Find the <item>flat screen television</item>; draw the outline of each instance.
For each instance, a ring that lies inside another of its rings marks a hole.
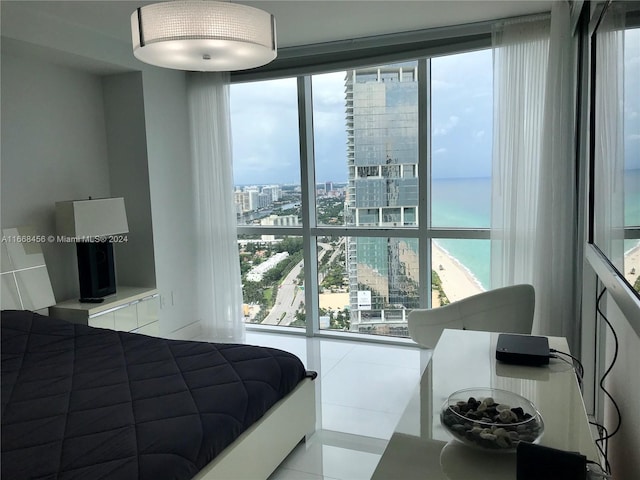
[[[80,290],[80,299],[99,298],[116,293],[116,286],[114,260],[113,245],[109,240],[97,242],[76,242]]]

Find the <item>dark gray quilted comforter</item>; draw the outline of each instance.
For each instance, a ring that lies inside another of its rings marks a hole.
[[[2,389],[1,394],[2,442],[1,475],[3,479],[188,479],[209,462],[280,399],[288,394],[306,375],[305,369],[297,357],[279,350],[252,346],[168,340],[77,325],[23,311],[3,311],[2,316]]]

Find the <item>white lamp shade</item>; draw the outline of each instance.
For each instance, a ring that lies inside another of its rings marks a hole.
[[[272,15],[259,9],[239,4],[205,0],[186,0],[184,1],[171,1],[144,6],[136,10],[131,17],[132,39],[134,56],[143,62],[166,68],[195,71],[229,71],[253,68],[266,64],[276,58],[277,52],[275,33],[275,20]]]
[[[125,208],[124,198],[119,198],[108,198],[73,201],[56,202],[56,227],[57,234],[88,241],[95,237],[101,237],[129,232]]]

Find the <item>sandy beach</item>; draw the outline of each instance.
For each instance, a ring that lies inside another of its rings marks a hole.
[[[447,296],[450,302],[452,302],[483,292],[484,290],[467,270],[456,260],[448,254],[434,242],[432,245],[432,267],[438,274],[442,282],[443,289]]]
[[[633,286],[637,280],[638,276],[640,276],[640,244],[632,249],[625,255],[624,266],[624,275],[626,280]]]
[[[438,274],[442,282],[443,288],[449,300],[453,302],[484,291],[484,290],[473,277],[457,260],[452,257],[441,248],[437,244],[433,243],[433,250],[432,267]],[[325,309],[340,310],[349,305],[349,293],[323,293],[319,295],[319,306]],[[439,300],[436,291],[431,298],[433,306],[439,306]],[[638,249],[638,255],[640,258],[640,249]]]
[[[342,310],[346,307],[349,308],[349,293],[319,293],[319,307],[324,309],[328,309],[336,311]]]

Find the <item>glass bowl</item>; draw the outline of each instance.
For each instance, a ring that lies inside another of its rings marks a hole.
[[[519,442],[537,443],[541,439],[544,429],[544,423],[541,415],[533,403],[525,398],[512,392],[493,388],[470,388],[457,391],[450,395],[441,410],[440,416],[441,424],[456,440],[475,448],[500,452],[515,452]]]

